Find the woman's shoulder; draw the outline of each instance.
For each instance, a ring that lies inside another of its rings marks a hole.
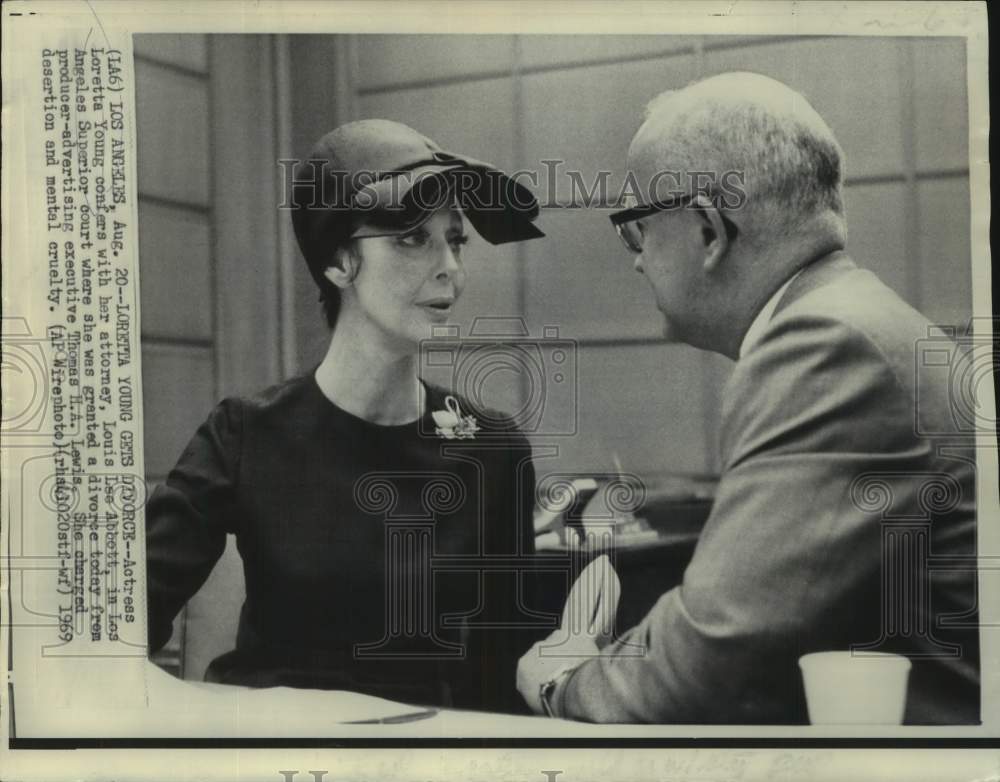
[[[229,419],[236,416],[244,420],[250,417],[257,419],[286,414],[296,407],[308,404],[311,399],[310,389],[311,377],[308,372],[282,381],[255,392],[247,394],[233,394],[222,399],[213,411],[213,415],[222,415]]]

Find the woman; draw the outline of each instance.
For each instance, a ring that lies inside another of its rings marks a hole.
[[[497,626],[523,620],[525,577],[479,568],[483,555],[518,557],[534,553],[531,520],[534,480],[528,443],[509,421],[418,379],[419,344],[449,317],[467,281],[461,257],[466,217],[489,242],[498,243],[543,235],[532,223],[539,210],[531,194],[489,165],[448,153],[407,126],[383,120],[365,120],[340,127],[323,137],[296,174],[292,213],[296,237],[320,291],[331,338],[326,355],[315,370],[251,397],[226,399],[210,414],[147,507],[149,647],[153,652],[169,640],[172,619],[205,580],[224,549],[227,533],[236,535],[247,587],[235,649],[212,662],[206,677],[212,680],[254,686],[278,685],[358,690],[408,702],[518,710],[514,685],[515,662],[531,642]]]

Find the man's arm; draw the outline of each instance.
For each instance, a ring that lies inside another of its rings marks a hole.
[[[787,317],[737,367],[727,391],[726,464],[713,508],[681,585],[662,596],[644,620],[600,655],[579,667],[556,694],[557,711],[567,717],[602,722],[775,722],[797,718],[802,706],[796,658],[818,644],[865,642],[870,638],[841,639],[827,623],[842,620],[855,600],[876,600],[880,557],[880,532],[877,519],[853,506],[849,485],[863,471],[891,465],[898,469],[922,455],[913,437],[906,397],[877,348],[862,335],[835,321]],[[637,644],[645,648],[643,656],[634,656]]]

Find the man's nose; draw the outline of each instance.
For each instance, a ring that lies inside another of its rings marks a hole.
[[[642,261],[642,255],[641,253],[636,256],[634,263],[634,268],[637,273],[643,274],[644,272]]]

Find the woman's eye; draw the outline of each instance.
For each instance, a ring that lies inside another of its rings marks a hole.
[[[469,235],[462,235],[456,235],[449,238],[449,243],[454,249],[458,249],[469,242]]]
[[[405,247],[415,248],[424,246],[427,242],[429,237],[426,231],[416,231],[411,233],[402,235],[397,238],[397,242],[401,245]]]

